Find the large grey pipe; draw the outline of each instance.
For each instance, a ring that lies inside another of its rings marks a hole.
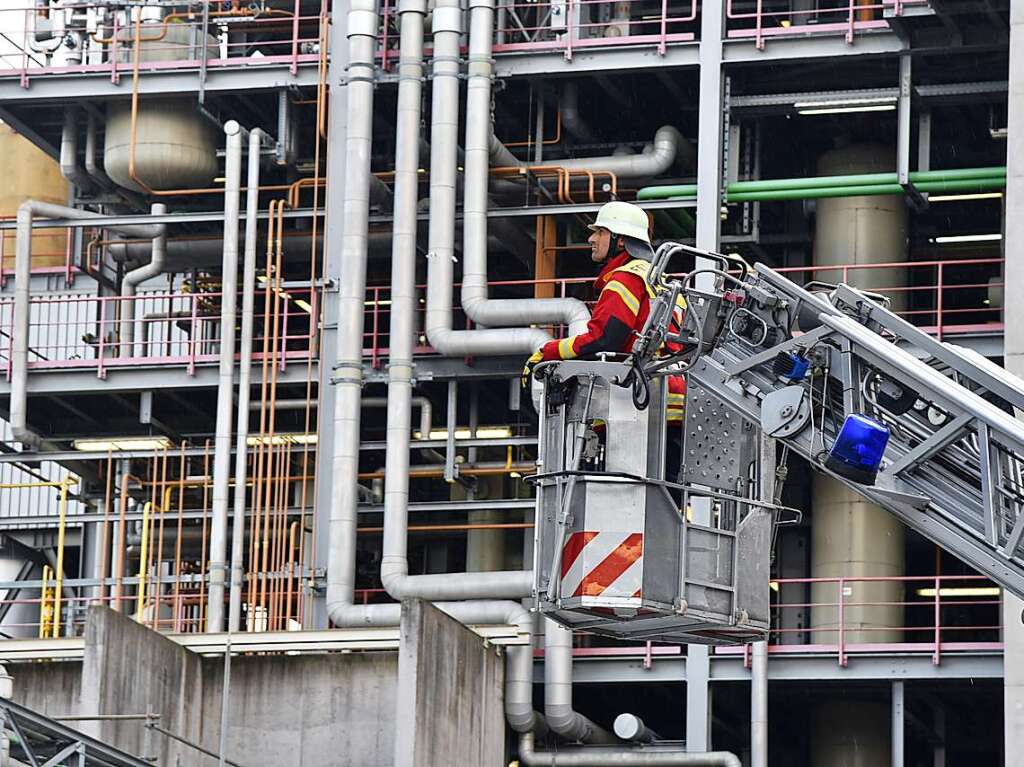
[[[459,49],[462,27],[462,11],[458,0],[439,0],[434,10],[432,23],[434,56],[433,64],[430,181],[430,206],[428,240],[427,305],[425,329],[430,344],[442,354],[456,356],[476,354],[528,354],[550,339],[550,335],[539,329],[527,328],[457,331],[453,329],[453,276],[457,167],[459,80]],[[477,119],[489,120],[489,103],[486,112],[476,114]]]
[[[344,388],[339,388],[333,470],[342,481],[332,510],[330,552],[328,568],[327,611],[334,625],[398,625],[400,605],[354,605],[358,452],[363,302],[365,290],[365,232],[373,64],[377,20],[374,0],[353,0],[348,13],[350,46],[348,119],[346,196],[343,211],[345,218],[345,253],[358,260],[357,286],[350,270],[343,294],[343,331],[339,336],[339,359]],[[411,383],[408,379],[411,365],[415,300],[416,179],[417,155],[408,148],[417,146],[422,65],[423,19],[426,9],[424,0],[405,0],[400,6],[402,43],[396,169],[394,241],[393,308],[389,395],[397,403],[388,409],[388,474],[393,484],[397,463],[390,462],[396,435],[404,438],[406,466],[408,458]],[[542,721],[532,709],[532,644],[508,649],[508,670],[506,676],[506,714],[511,726],[519,732],[540,728]],[[513,622],[528,636],[532,631],[532,615],[515,601],[441,603],[436,606],[463,622],[474,623]],[[399,541],[403,553],[408,526],[402,522],[404,515],[385,514],[385,541]],[[440,27],[452,27],[452,16],[458,16],[458,0],[435,14],[435,43]],[[457,72],[458,24],[454,24],[456,59],[444,64]],[[363,241],[349,240],[361,231]],[[354,268],[352,257],[343,262]]]
[[[135,315],[136,302],[132,300],[136,293],[137,286],[143,282],[161,274],[165,270],[167,238],[165,231],[151,241],[149,262],[125,274],[122,280],[121,293],[121,314],[119,331],[120,357],[129,357],[133,355]],[[160,215],[166,212],[166,204],[154,203],[151,207],[152,214]],[[141,352],[145,355],[145,348]]]
[[[433,421],[433,415],[432,404],[426,396],[411,396],[409,400],[411,408],[420,410],[420,439],[429,439]],[[364,408],[389,408],[389,402],[388,397],[362,397],[362,404]],[[395,406],[396,402],[390,402],[391,407]]]
[[[463,229],[463,253],[464,263],[461,296],[462,307],[471,321],[484,326],[525,326],[534,323],[563,323],[569,325],[569,334],[577,334],[585,331],[590,314],[584,303],[575,299],[539,299],[493,300],[488,298],[487,238],[488,220],[489,143],[493,134],[491,119],[492,78],[493,74],[492,47],[494,20],[494,0],[470,0],[470,27],[465,134]],[[525,333],[507,330],[515,340],[525,344],[515,351],[531,353],[540,344],[527,344]],[[532,335],[537,334],[533,329],[525,328]]]
[[[60,150],[60,160],[59,165],[62,176],[79,189],[87,189],[92,187],[88,174],[78,165],[78,134],[77,107],[67,106],[64,111],[64,117]]]
[[[545,617],[544,667],[545,671],[545,702],[544,715],[550,729],[568,740],[591,744],[611,744],[620,742],[616,737],[573,709],[572,700],[572,631]]]
[[[593,143],[597,141],[595,135],[583,121],[579,114],[579,90],[577,82],[566,82],[562,88],[559,106],[562,124],[569,133],[578,141],[582,143]]]
[[[678,751],[661,751],[643,747],[615,749],[600,748],[590,749],[560,749],[556,752],[538,752],[534,750],[534,734],[525,733],[520,736],[519,747],[519,762],[528,767],[628,767],[632,766],[653,767],[742,767],[742,763],[738,757],[730,752],[715,752],[693,753]]]
[[[256,280],[260,167],[263,131],[257,127],[249,133],[245,239],[243,269],[241,327],[234,479],[233,516],[231,546],[231,564],[228,623],[229,630],[240,630],[246,498],[248,440],[248,422],[254,327]]]
[[[615,173],[618,179],[644,178],[657,176],[667,171],[678,162],[693,163],[694,151],[690,142],[683,137],[675,127],[667,125],[658,129],[652,142],[639,154],[616,154],[598,157],[570,158],[544,161],[530,165],[557,166],[572,170],[602,171]],[[493,164],[509,165],[510,152],[496,139],[490,139],[489,146]],[[526,165],[516,159],[513,165]]]
[[[107,189],[111,189],[114,185],[96,160],[97,151],[96,118],[92,111],[88,111],[84,163],[86,171],[97,184]]]
[[[85,227],[91,219],[102,217],[98,214],[41,201],[29,199],[20,205],[17,212],[14,315],[12,320],[11,387],[9,417],[13,439],[37,450],[42,445],[42,439],[27,428],[27,397],[28,347],[30,324],[30,295],[33,218],[38,215],[72,220],[71,227]],[[126,236],[154,239],[165,234],[167,228],[162,224],[136,224],[105,227]]]
[[[212,511],[206,632],[216,633],[223,631],[224,625],[229,485],[231,470],[231,446],[236,302],[238,289],[237,278],[238,266],[242,152],[243,143],[241,127],[233,120],[225,124],[226,144],[223,262],[222,266],[219,368],[215,430]]]

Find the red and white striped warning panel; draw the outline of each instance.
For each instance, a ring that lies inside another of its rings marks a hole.
[[[641,594],[643,567],[643,534],[635,532],[595,531],[571,533],[563,549],[561,594],[563,598],[595,596],[612,597],[639,598]]]

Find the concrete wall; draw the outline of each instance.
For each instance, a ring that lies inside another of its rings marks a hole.
[[[478,636],[431,605],[419,600],[405,600],[402,604],[401,635],[398,674],[398,705],[394,767],[437,767],[441,765],[463,765],[477,767],[498,767],[504,763],[503,658],[493,647],[487,647]]]
[[[200,705],[202,689],[202,664],[199,656],[117,612],[103,606],[92,606],[89,611],[85,631],[85,652],[83,656],[79,714],[160,714],[159,726],[194,741],[201,735],[204,710]],[[100,721],[81,723],[82,731],[132,754],[159,757],[161,764],[188,763],[195,755],[194,751],[163,736],[153,737],[148,747],[146,728],[137,721]]]
[[[394,750],[397,666],[397,654],[390,652],[288,656],[284,655],[235,657],[232,662],[229,731],[227,757],[243,765],[286,765],[297,767],[392,767]],[[204,658],[202,711],[206,712],[203,724],[203,745],[213,751],[218,751],[223,658]],[[189,764],[214,767],[215,759],[193,760]]]
[[[292,767],[391,767],[394,762],[395,722],[398,657],[395,652],[238,656],[232,660],[227,758],[244,766],[285,765]],[[8,664],[14,680],[14,700],[52,717],[68,714],[159,714],[161,726],[211,751],[219,751],[223,657],[202,657],[121,615],[104,607],[91,607],[87,623],[83,661]],[[157,756],[160,764],[215,767],[217,760],[155,732],[147,745],[142,721],[95,721],[72,725],[131,754]]]

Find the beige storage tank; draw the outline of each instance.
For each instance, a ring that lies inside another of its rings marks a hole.
[[[14,218],[21,203],[30,198],[62,205],[67,204],[69,191],[67,182],[62,176],[57,162],[7,125],[0,123],[0,217]],[[66,262],[67,236],[66,231],[36,230],[32,240],[32,266],[37,267],[63,266]],[[15,234],[13,230],[3,232],[3,271],[10,276],[14,269],[15,247]]]
[[[812,577],[898,577],[904,574],[904,527],[896,518],[829,477],[816,473],[813,481],[812,558]],[[813,260],[816,265],[900,262],[906,259],[907,210],[902,195],[831,198],[818,200]],[[903,584],[897,581],[860,581],[843,585],[845,644],[902,642],[903,608],[895,603],[903,602]],[[838,175],[889,172],[896,166],[892,150],[868,145],[853,145],[828,152],[819,159],[818,172],[822,175]],[[839,633],[825,630],[839,626],[838,608],[825,605],[839,602],[839,585],[831,582],[812,584],[812,602],[817,606],[812,609],[812,643],[837,644]],[[868,290],[906,284],[905,269],[867,269],[850,273],[850,283]],[[827,281],[841,281],[841,272],[818,272],[815,277]],[[905,304],[899,299],[892,301],[897,310]]]
[[[185,189],[210,186],[218,171],[217,154],[218,136],[213,125],[198,112],[193,98],[167,98],[151,99],[143,97],[139,102],[136,131],[135,176],[153,190]],[[140,192],[145,190],[132,179],[129,170],[131,151],[131,101],[112,102],[108,107],[105,139],[104,162],[107,175],[120,186]],[[193,38],[193,29],[185,24],[168,23],[165,28],[158,22],[141,26],[141,62],[193,60],[201,56],[200,46]],[[119,33],[119,60],[132,63],[135,31],[133,26]],[[218,48],[217,38],[208,37],[207,58],[216,58]]]

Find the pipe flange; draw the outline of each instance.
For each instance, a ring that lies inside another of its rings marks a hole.
[[[401,14],[409,12],[414,12],[425,16],[427,11],[427,5],[426,0],[399,0],[398,7],[398,13]]]
[[[377,29],[377,14],[374,10],[360,9],[351,9],[347,15],[347,37],[360,36],[376,37]]]
[[[435,8],[432,15],[432,33],[435,35],[440,32],[451,32],[461,34],[463,30],[462,21],[463,12],[460,7],[449,7]]]

